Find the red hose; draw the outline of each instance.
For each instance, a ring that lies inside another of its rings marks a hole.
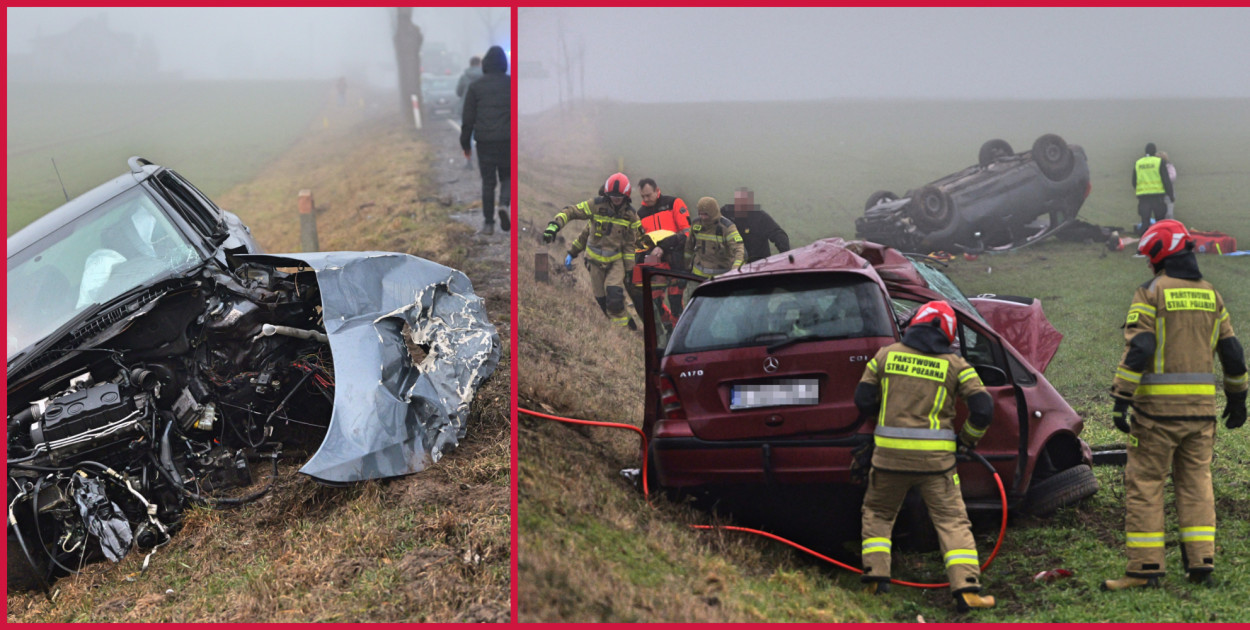
[[[629,424],[583,420],[570,418],[537,412],[518,407],[519,412],[532,416],[565,423],[631,430],[639,435],[642,442],[643,461],[640,474],[645,498],[650,506],[649,491],[647,485],[647,464],[648,444],[646,436],[640,428]],[[714,530],[718,529],[756,534],[785,544],[839,567],[862,575],[862,569],[848,565],[794,542],[771,533],[755,529],[737,526],[689,525],[690,528],[697,530]],[[1002,515],[999,535],[993,550],[988,558],[981,566],[982,573],[989,567],[999,552],[1004,538],[1008,520],[1007,499],[1004,486],[998,473],[994,470],[993,475],[1000,493],[1002,504]],[[949,583],[918,583],[892,579],[891,583],[910,587],[932,589],[949,587]]]

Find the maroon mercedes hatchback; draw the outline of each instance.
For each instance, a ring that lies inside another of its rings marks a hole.
[[[934,299],[948,300],[958,316],[957,351],[975,367],[995,402],[993,423],[977,449],[995,468],[1007,487],[1009,506],[1043,514],[1091,495],[1099,488],[1091,469],[1091,449],[1079,438],[1084,422],[1042,375],[1062,336],[1046,320],[1037,301],[1026,298],[982,298],[969,301],[943,273],[918,259],[874,243],[832,238],[762,260],[698,286],[673,330],[655,324],[652,305],[644,305],[648,379],[644,431],[648,435],[651,484],[683,490],[716,487],[852,484],[852,460],[871,442],[876,420],[859,418],[852,395],[866,365],[879,348],[899,339],[901,327],[919,305]],[[998,492],[992,476],[979,464],[969,462],[958,465],[965,499],[970,509],[999,507]],[[648,284],[660,274],[696,281],[686,274],[648,269],[643,276]],[[959,403],[956,429],[967,417],[967,409]]]

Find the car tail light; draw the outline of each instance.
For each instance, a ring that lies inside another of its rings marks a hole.
[[[1092,182],[1087,181],[1085,189],[1084,197],[1087,198],[1090,194],[1092,190]]]
[[[665,375],[658,376],[658,387],[660,394],[660,398],[662,414],[665,419],[686,419],[686,415],[672,379]]]

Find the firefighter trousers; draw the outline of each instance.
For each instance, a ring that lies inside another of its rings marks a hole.
[[[1182,553],[1186,571],[1210,571],[1214,569],[1216,517],[1210,468],[1216,430],[1215,423],[1210,420],[1155,421],[1148,418],[1135,417],[1132,427],[1125,470],[1127,575],[1138,577],[1161,576],[1165,571],[1165,531],[1164,498],[1165,483],[1170,471],[1173,482]]]
[[[619,260],[606,264],[591,261],[588,265],[588,269],[593,293],[597,301],[608,317],[614,324],[625,326],[629,324],[630,319],[626,311],[625,298],[626,288],[631,286],[630,275],[624,268],[623,264]],[[622,277],[618,280],[612,277],[619,273]]]
[[[937,532],[952,593],[980,590],[980,566],[970,525],[960,490],[958,476],[954,469],[940,473],[907,473],[884,471],[873,467],[869,473],[868,486],[862,509],[862,561],[865,581],[889,580],[891,568],[891,536],[894,523],[907,492],[913,487],[917,489],[925,503]]]

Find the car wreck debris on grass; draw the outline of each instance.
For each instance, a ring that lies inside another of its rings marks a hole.
[[[357,252],[263,255],[237,217],[221,210],[174,172],[134,157],[129,172],[69,202],[9,239],[8,428],[8,588],[42,588],[101,556],[117,562],[133,548],[154,551],[178,530],[187,504],[236,505],[263,497],[275,481],[280,456],[313,453],[300,471],[325,483],[344,483],[420,472],[463,439],[472,395],[498,365],[499,337],[464,273],[398,252]],[[226,492],[253,484],[251,466],[259,461],[272,464],[268,485],[244,496]],[[426,352],[419,364],[412,360],[410,344]]]

